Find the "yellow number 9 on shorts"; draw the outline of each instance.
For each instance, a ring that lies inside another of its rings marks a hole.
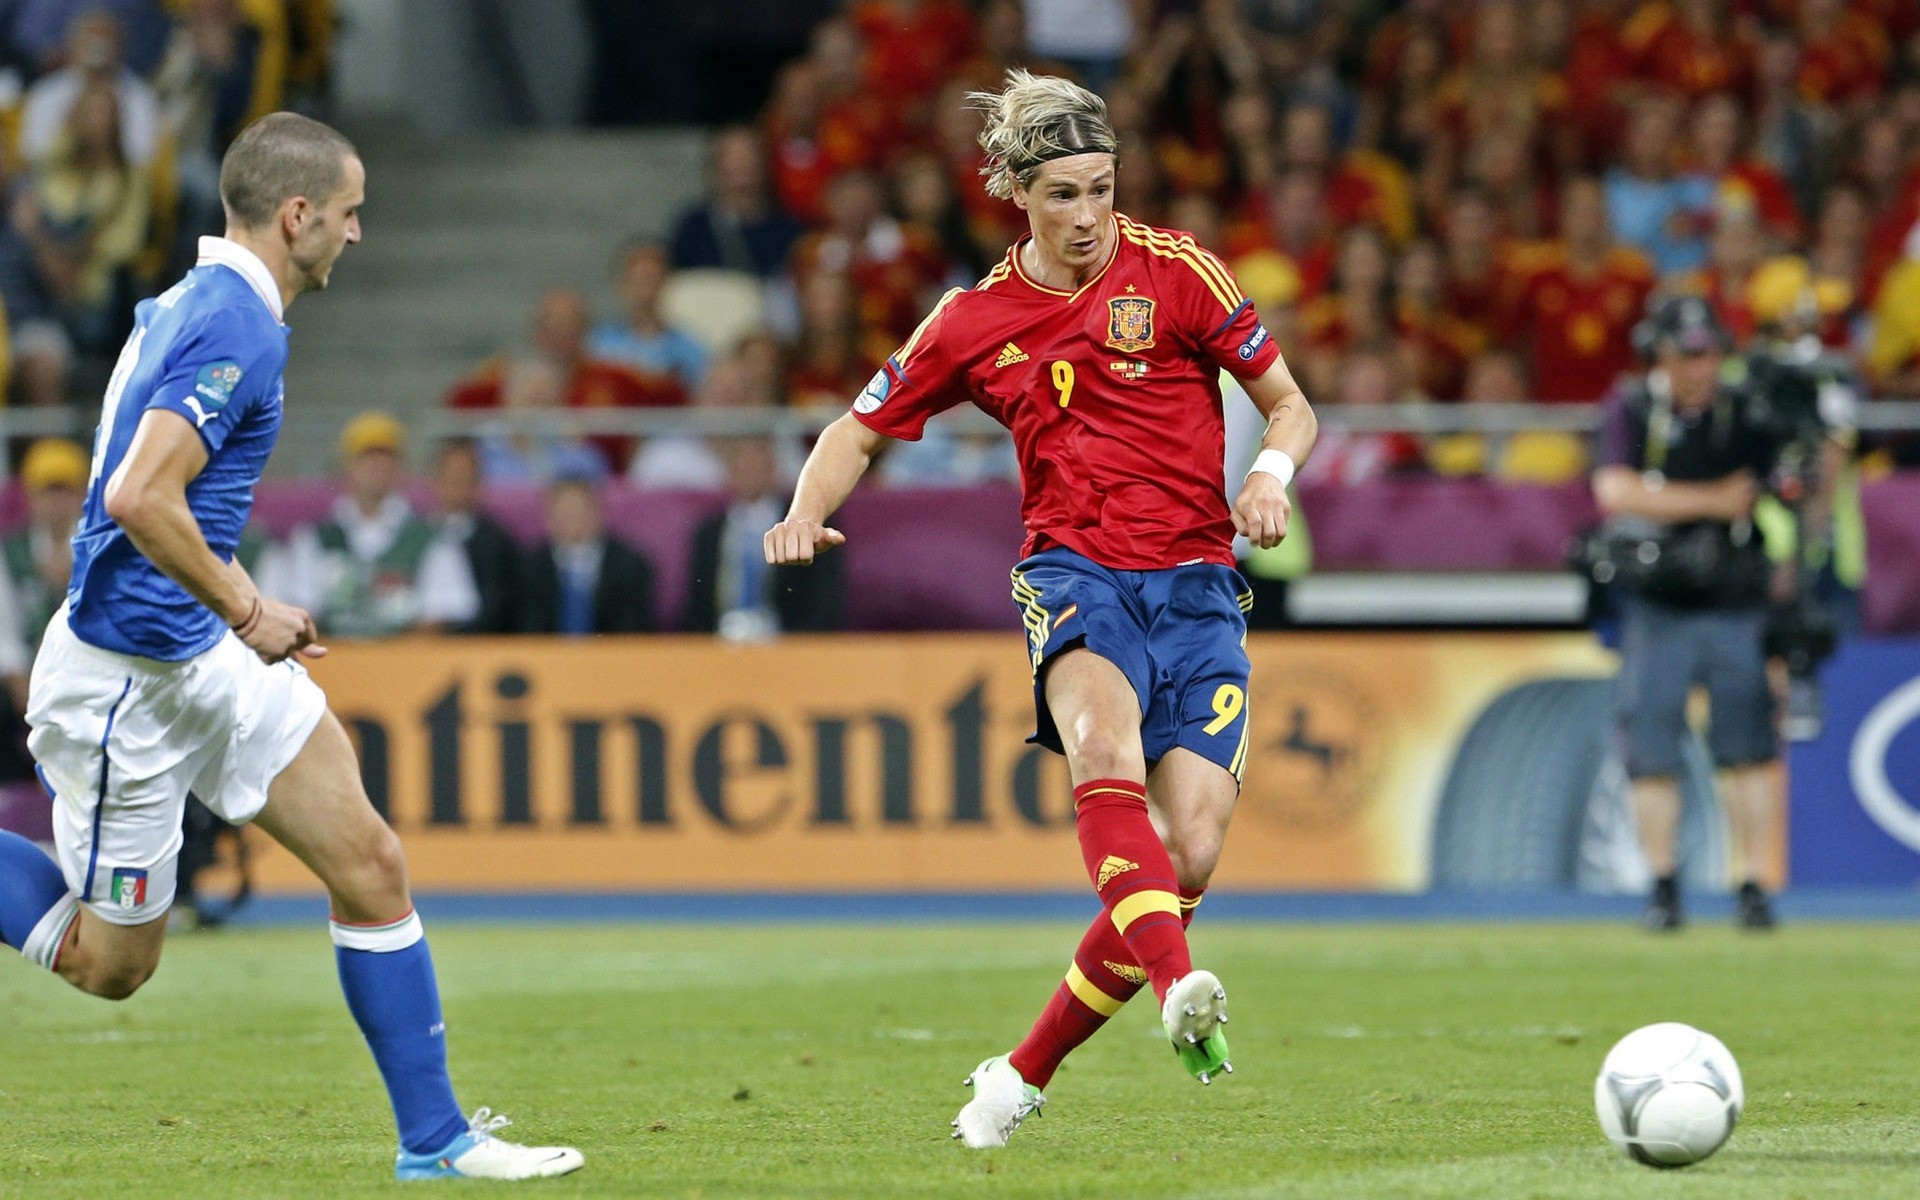
[[[1226,730],[1243,711],[1245,706],[1245,692],[1234,684],[1222,684],[1216,690],[1210,703],[1216,717],[1204,727],[1204,732],[1210,735],[1217,735]]]

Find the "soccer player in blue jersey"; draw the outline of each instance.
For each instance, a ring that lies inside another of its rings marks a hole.
[[[0,940],[87,993],[116,1000],[131,996],[157,969],[174,889],[183,805],[189,789],[226,821],[253,822],[303,860],[328,887],[340,983],[388,1088],[400,1132],[396,1176],[518,1179],[565,1174],[583,1165],[577,1149],[524,1147],[493,1136],[506,1121],[482,1107],[470,1120],[457,1105],[446,1070],[445,1033],[430,953],[410,897],[402,845],[365,796],[352,744],[299,660],[324,655],[308,612],[262,596],[233,554],[281,422],[288,337],[282,313],[297,295],[324,288],[337,256],[359,238],[365,171],[350,142],[325,124],[279,112],[248,126],[224,157],[220,180],[227,236],[201,239],[199,264],[165,294],[137,306],[136,323],[107,384],[67,600],[51,620],[30,680],[30,747],[53,800],[57,864],[27,840],[0,830]]]

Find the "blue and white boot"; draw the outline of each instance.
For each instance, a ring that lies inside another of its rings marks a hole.
[[[468,1130],[438,1152],[427,1154],[412,1154],[402,1150],[396,1158],[396,1179],[468,1178],[502,1180],[518,1180],[565,1175],[582,1167],[585,1159],[579,1150],[568,1147],[529,1147],[499,1139],[493,1133],[511,1123],[507,1117],[493,1114],[491,1108],[481,1107],[470,1119]]]

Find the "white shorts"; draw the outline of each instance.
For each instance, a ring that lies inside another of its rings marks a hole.
[[[70,630],[64,604],[51,621],[32,670],[28,710],[29,747],[53,799],[53,830],[58,860],[71,891],[102,919],[121,925],[139,925],[164,914],[173,901],[186,795],[190,791],[212,811],[232,824],[250,822],[265,805],[269,783],[293,761],[326,711],[325,695],[299,664],[289,661],[269,666],[231,633],[198,657],[174,663],[120,654],[85,644]]]

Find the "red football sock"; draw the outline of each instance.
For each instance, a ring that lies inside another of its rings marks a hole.
[[[1198,906],[1204,897],[1205,888],[1190,889],[1182,885],[1178,893],[1181,919],[1183,928],[1190,927]]]
[[[1173,867],[1167,852],[1153,827],[1146,808],[1144,784],[1124,779],[1097,779],[1074,788],[1077,828],[1085,865],[1113,925],[1146,975],[1157,998],[1163,998],[1171,984],[1191,970]]]
[[[1145,972],[1139,967],[1104,909],[1085,933],[1063,980],[1026,1037],[1009,1057],[1011,1063],[1029,1085],[1045,1088],[1063,1059],[1102,1027],[1146,982]]]
[[[1086,1041],[1144,986],[1146,977],[1105,910],[1091,924],[1075,954],[1067,974],[1026,1037],[1008,1058],[1025,1082],[1044,1089],[1066,1056]],[[1204,889],[1178,889],[1182,926],[1190,924]]]

